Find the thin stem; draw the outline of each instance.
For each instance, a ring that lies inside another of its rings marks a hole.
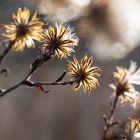
[[[36,60],[32,63],[31,68],[29,72],[25,78],[15,85],[12,86],[6,90],[1,90],[0,94],[0,98],[1,97],[5,95],[18,88],[19,86],[24,85],[23,83],[30,78],[41,65],[45,62],[46,62],[52,58],[48,56],[45,56]]]
[[[119,123],[115,122],[114,123],[112,119],[116,108],[116,107],[118,100],[118,96],[115,96],[115,98],[113,104],[111,108],[110,114],[108,118],[104,118],[105,120],[105,125],[106,125],[104,130],[103,139],[104,140],[106,139],[106,135],[108,131],[110,128],[111,127]]]
[[[38,68],[42,66],[43,63],[48,61],[49,60],[53,58],[51,57],[52,55],[53,50],[50,51],[46,54],[43,55],[42,53],[42,57],[37,59],[31,64],[29,73],[27,75],[25,78],[15,85],[12,86],[6,90],[0,90],[0,97],[4,96],[5,95],[18,88],[19,86],[24,85],[25,85],[26,81],[30,79],[33,74],[35,73]],[[14,42],[14,41],[10,43],[9,47],[11,47]]]
[[[64,82],[35,82],[34,81],[33,86],[44,85],[71,85],[77,81],[66,81]]]
[[[116,108],[117,103],[118,99],[118,96],[116,96],[114,100],[113,106],[112,106],[109,118],[109,120],[111,120]]]
[[[76,81],[71,81],[61,82],[61,81],[64,77],[66,74],[65,70],[64,73],[53,82],[34,82],[28,79],[32,78],[31,77],[36,71],[40,66],[42,66],[43,63],[46,62],[52,58],[48,55],[49,56],[44,56],[40,58],[37,59],[32,63],[31,68],[29,72],[25,78],[15,85],[12,86],[6,90],[1,90],[0,94],[0,98],[1,97],[9,93],[14,90],[23,85],[25,85],[29,87],[33,87],[34,86],[38,88],[39,88],[43,89],[41,90],[45,92],[44,88],[41,86],[46,85],[64,85],[71,84],[71,85]]]
[[[71,81],[59,82],[35,82],[27,80],[24,79],[24,80],[17,84],[4,91],[1,91],[0,97],[1,97],[14,90],[23,85],[25,85],[29,87],[39,87],[45,85],[73,85],[71,84],[75,83],[75,81]]]
[[[7,55],[11,49],[14,42],[15,41],[11,41],[8,46],[7,49],[6,47],[3,53],[0,57],[0,65],[2,63],[4,59]]]
[[[23,84],[21,83],[23,82],[21,82],[17,84],[13,86],[12,86],[6,90],[2,90],[0,94],[0,98],[1,97],[16,89]]]

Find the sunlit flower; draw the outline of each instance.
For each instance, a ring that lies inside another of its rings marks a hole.
[[[33,48],[35,46],[34,44],[34,40],[40,40],[41,36],[40,34],[43,30],[42,27],[44,24],[43,22],[38,19],[36,13],[30,18],[30,13],[29,9],[25,8],[24,8],[23,12],[21,8],[19,8],[17,12],[17,15],[13,14],[13,20],[15,21],[10,24],[4,25],[6,29],[6,34],[3,34],[3,36],[7,37],[7,40],[10,41],[14,41],[13,48],[15,48],[17,52],[18,51],[22,51],[24,49],[25,45],[29,48]]]
[[[47,27],[49,28],[45,30],[43,34],[42,32],[42,41],[43,45],[42,46],[42,50],[43,54],[46,54],[51,52],[52,56],[55,56],[56,55],[61,58],[65,58],[69,55],[72,53],[70,52],[74,52],[74,47],[78,45],[78,40],[77,36],[73,33],[72,34],[72,30],[71,28],[67,26],[67,27],[61,24],[62,25],[58,25],[57,22],[55,25]]]
[[[99,76],[101,74],[97,73],[101,70],[97,67],[91,67],[92,61],[93,63],[93,59],[91,56],[88,60],[87,55],[85,55],[81,60],[81,61],[80,65],[76,57],[73,58],[73,61],[68,61],[68,72],[70,76],[72,81],[74,81],[77,83],[73,86],[73,90],[78,90],[82,85],[83,87],[84,92],[86,92],[87,88],[89,93],[90,93],[92,88],[96,88],[97,85],[99,85],[98,81],[95,77],[95,76]]]
[[[115,83],[110,85],[114,90],[115,95],[119,96],[119,97],[121,101],[122,105],[128,102],[130,102],[131,105],[135,108],[137,104],[140,100],[140,96],[139,92],[135,89],[134,85],[140,85],[140,68],[138,69],[137,70],[137,65],[136,63],[131,61],[129,69],[124,68],[122,67],[118,67],[116,68],[116,72],[114,72]]]

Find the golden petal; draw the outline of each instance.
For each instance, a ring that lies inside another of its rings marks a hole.
[[[10,30],[15,30],[16,28],[16,26],[12,24],[5,24],[4,27]]]
[[[34,48],[35,45],[33,40],[31,36],[26,36],[26,40],[25,38],[28,49],[29,48]]]
[[[21,23],[22,13],[22,9],[20,7],[17,12],[17,19],[18,23]]]
[[[93,57],[90,57],[87,63],[88,67],[88,69],[91,65],[93,61]]]
[[[81,84],[79,83],[75,84],[72,88],[72,90],[76,91],[80,88]]]
[[[92,67],[88,69],[88,73],[89,72],[96,74],[93,72],[98,71],[102,71],[97,67]]]
[[[62,41],[62,44],[70,44],[74,43],[74,41],[69,39]]]
[[[11,33],[13,34],[1,34],[4,36],[10,39],[11,40],[15,40],[16,38],[16,33]]]
[[[20,24],[19,23],[16,15],[14,14],[12,14],[12,16],[16,25]]]
[[[83,79],[82,82],[84,92],[86,92],[86,87],[87,89],[86,84],[86,83]]]
[[[68,31],[66,30],[68,29],[63,26],[62,27],[61,25],[59,34],[58,39],[60,39],[65,35],[63,34],[67,34]]]
[[[25,40],[24,42],[22,37],[21,39],[18,39],[13,46],[13,49],[14,47],[16,51],[22,51],[25,46]]]
[[[74,55],[73,60],[73,61],[77,66],[79,64],[77,59]]]
[[[31,21],[36,21],[37,19],[37,13],[35,12],[32,17]]]
[[[83,64],[84,66],[87,60],[87,53],[81,60],[81,67]]]
[[[41,38],[41,35],[36,33],[37,34],[33,34],[31,35],[33,39],[38,40],[38,42]]]
[[[22,14],[22,17],[21,18],[23,23],[27,24],[30,16],[30,12],[29,9],[25,8],[24,9],[24,10]]]

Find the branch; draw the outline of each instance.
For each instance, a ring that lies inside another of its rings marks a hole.
[[[104,132],[103,136],[103,140],[107,139],[106,138],[106,135],[109,129],[113,126],[119,124],[119,122],[117,121],[113,121],[113,117],[116,107],[118,99],[118,96],[116,95],[112,106],[111,107],[110,114],[108,118],[107,117],[106,115],[103,115],[103,118],[105,122]]]
[[[56,82],[38,82],[28,81],[28,80],[23,83],[23,84],[28,86],[29,87],[35,86],[46,85],[71,85],[77,81],[72,81],[58,82],[54,81]]]
[[[27,80],[31,78],[31,77],[36,71],[40,66],[42,66],[43,63],[46,62],[51,59],[51,52],[47,52],[49,53],[45,55],[42,55],[42,57],[37,59],[31,64],[29,73],[27,75],[25,78],[15,85],[12,86],[6,90],[0,90],[1,92],[0,93],[0,97],[1,97],[7,94],[16,89],[20,86],[24,84],[23,83]]]
[[[46,93],[50,91],[51,90],[48,90],[44,89],[43,85],[71,85],[77,81],[72,81],[58,82],[57,81],[51,82],[34,82],[30,80],[24,80],[22,81],[14,86],[13,86],[6,90],[1,90],[1,92],[0,97],[1,97],[14,90],[23,85],[27,86],[28,87],[35,87],[40,90]]]
[[[0,55],[0,65],[2,63],[4,59],[11,49],[13,44],[14,44],[14,41],[11,41],[7,47],[5,49],[2,55]]]
[[[46,62],[51,59],[51,53],[48,53],[48,55],[42,56],[43,57],[37,59],[31,64],[29,73],[27,75],[24,79],[15,85],[10,87],[6,90],[1,89],[0,92],[0,97],[1,97],[9,93],[14,90],[23,85],[25,85],[29,87],[38,87],[36,88],[46,93],[47,92],[51,91],[49,90],[45,90],[43,86],[44,85],[65,85],[72,84],[76,81],[71,81],[61,82],[61,80],[65,77],[66,73],[64,70],[64,73],[62,75],[53,82],[34,82],[30,80],[31,77],[36,71],[40,66],[42,66],[43,63]]]
[[[55,82],[59,82],[62,81],[62,80],[65,76],[66,75],[66,71],[64,71],[62,75],[58,78],[57,78]]]

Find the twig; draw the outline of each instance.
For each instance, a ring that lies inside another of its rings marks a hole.
[[[52,58],[50,57],[46,55],[47,56],[44,56],[35,60],[32,64],[29,72],[25,78],[21,81],[15,85],[13,86],[12,86],[6,90],[1,90],[0,94],[0,98],[1,97],[9,93],[17,88],[22,85],[23,85],[23,84],[26,80],[30,79],[30,78],[39,67],[45,62],[46,62]]]
[[[111,120],[113,115],[116,108],[117,103],[118,99],[118,96],[116,96],[114,100],[113,106],[112,106],[109,118],[109,120]]]
[[[116,95],[112,106],[111,107],[110,114],[108,118],[106,117],[108,116],[104,115],[103,116],[105,122],[105,126],[104,130],[103,139],[104,140],[106,139],[106,135],[109,129],[113,126],[119,123],[118,121],[113,122],[113,117],[116,107],[118,99],[118,95],[117,97]]]
[[[21,82],[17,84],[13,86],[12,86],[6,90],[1,90],[0,94],[0,98],[1,97],[16,89],[23,84],[21,83],[23,82]]]
[[[66,71],[64,71],[62,75],[58,78],[57,78],[55,82],[59,82],[62,81],[62,80],[65,76],[66,75]]]
[[[32,78],[31,77],[40,66],[45,62],[46,62],[51,59],[51,53],[46,54],[48,55],[42,56],[42,57],[35,60],[32,64],[30,68],[30,70],[26,77],[21,81],[15,85],[10,87],[6,90],[0,90],[0,97],[1,97],[9,93],[14,90],[23,85],[25,85],[29,87],[33,87],[33,86],[38,88],[39,89],[44,92],[48,92],[48,90],[45,90],[43,87],[43,85],[62,85],[73,84],[74,82],[75,81],[71,81],[61,82],[61,81],[64,77],[66,74],[65,70],[64,73],[58,78],[53,82],[34,82],[28,79]]]
[[[36,87],[40,89],[41,89],[41,91],[45,92],[45,93],[50,91],[51,90],[46,90],[41,86],[46,85],[71,85],[77,81],[72,81],[58,82],[54,81],[56,82],[34,82],[30,80],[24,80],[22,81],[14,86],[13,86],[8,89],[4,91],[5,90],[1,90],[1,92],[0,97],[1,97],[14,90],[23,85],[25,85],[29,87]]]
[[[25,81],[25,83],[24,84],[27,85],[27,86],[32,87],[32,86],[40,86],[40,85],[71,85],[77,81],[65,81],[65,82],[57,82],[55,81],[55,82],[33,82],[33,81]],[[27,84],[29,82],[29,85]],[[27,82],[27,83],[26,83]]]
[[[4,96],[5,95],[18,88],[19,86],[24,85],[25,85],[26,81],[28,81],[31,77],[36,71],[40,66],[42,66],[43,63],[48,61],[52,58],[53,50],[52,48],[51,50],[46,53],[47,54],[43,54],[42,53],[41,58],[36,59],[31,65],[30,67],[30,71],[29,72],[25,78],[15,85],[12,86],[5,90],[1,89],[0,90],[0,97]],[[58,81],[62,80],[65,75],[65,73],[62,73],[64,74],[55,81],[55,82]],[[11,47],[14,42],[14,41],[10,43],[9,48]],[[39,88],[43,90],[43,88],[41,87],[37,87]]]
[[[0,55],[0,65],[2,63],[4,59],[11,49],[13,44],[14,44],[14,41],[11,41],[7,47],[5,49],[2,55]]]

